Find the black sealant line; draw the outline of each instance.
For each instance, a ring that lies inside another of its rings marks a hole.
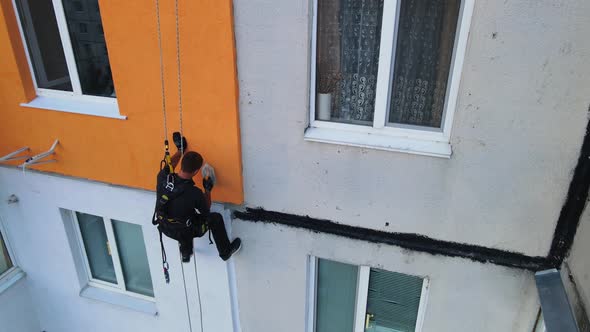
[[[473,245],[439,240],[416,234],[402,233],[393,233],[346,225],[331,221],[265,210],[260,208],[254,209],[248,207],[245,211],[234,211],[234,217],[241,220],[257,222],[274,223],[298,228],[302,228],[317,232],[332,234],[364,241],[393,245],[406,249],[438,255],[466,258],[475,261],[492,263],[498,265],[535,271],[543,270],[551,267],[546,257],[534,257],[512,252]]]
[[[570,184],[565,202],[561,210],[556,227],[550,251],[548,258],[553,266],[560,267],[572,246],[577,229],[588,198],[588,192],[590,185],[590,120],[589,120],[581,149],[579,158]]]
[[[560,213],[554,234],[550,251],[547,257],[533,256],[502,250],[467,244],[439,240],[416,234],[400,233],[392,233],[341,224],[327,220],[314,219],[307,216],[301,216],[264,210],[260,208],[233,212],[236,218],[249,221],[273,223],[308,229],[317,232],[327,233],[370,242],[388,244],[411,250],[439,255],[465,258],[480,262],[488,262],[498,265],[536,271],[552,268],[560,268],[572,246],[578,226],[588,198],[588,192],[590,188],[590,106],[588,112],[589,117],[584,138],[579,157],[568,191],[566,199]]]

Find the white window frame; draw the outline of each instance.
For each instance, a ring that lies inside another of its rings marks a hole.
[[[310,84],[309,126],[305,133],[305,139],[311,141],[362,147],[424,155],[449,158],[451,154],[450,138],[453,119],[456,107],[462,70],[475,0],[462,0],[459,15],[443,112],[441,128],[437,128],[387,123],[389,104],[390,86],[395,58],[395,47],[397,43],[397,38],[399,15],[399,8],[402,0],[384,0],[379,60],[373,126],[367,126],[316,120],[316,78],[317,24],[318,0],[312,0],[312,14]],[[396,20],[388,19],[393,16]]]
[[[371,266],[359,265],[353,263],[343,262],[344,263],[356,266],[358,270],[356,297],[355,316],[353,325],[354,327],[354,332],[364,332],[366,321],[366,310],[368,295],[369,280]],[[308,268],[307,313],[306,332],[315,332],[317,293],[317,277],[318,279],[317,268],[318,260],[323,258],[315,256],[308,256]],[[428,298],[429,288],[429,279],[426,277],[420,277],[423,281],[417,318],[415,332],[421,332],[425,316]]]
[[[9,258],[12,266],[4,272],[0,274],[0,281],[2,280],[14,270],[17,268],[17,264],[15,261],[14,254],[11,247],[10,243],[7,237],[6,229],[4,227],[2,223],[2,220],[0,218],[0,239],[3,241],[8,253]]]
[[[25,273],[20,269],[19,264],[12,246],[8,237],[7,231],[3,224],[3,220],[0,216],[0,229],[1,237],[7,250],[10,259],[13,266],[0,275],[0,294],[10,287],[25,276]]]
[[[81,86],[74,53],[71,42],[62,0],[52,0],[53,7],[55,15],[61,42],[73,91],[65,91],[43,88],[39,88],[33,65],[32,57],[39,58],[41,55],[29,49],[26,39],[23,24],[17,7],[16,0],[12,0],[13,6],[17,20],[19,29],[29,68],[37,97],[31,101],[26,103],[22,103],[21,106],[74,113],[121,119],[126,119],[126,116],[120,115],[116,97],[108,97],[88,95],[83,94]],[[47,81],[44,72],[44,68],[40,68],[39,76]],[[24,12],[23,15],[29,15],[28,9],[23,8]],[[36,39],[36,35],[32,34],[31,38],[33,43]],[[26,0],[22,2],[28,7],[28,1],[35,1],[33,0]]]
[[[117,284],[107,282],[93,278],[83,239],[80,228],[79,220],[75,211],[68,210],[74,223],[74,226],[80,254],[84,261],[84,267],[87,280],[87,285],[94,287],[108,290],[151,302],[155,302],[155,297],[148,296],[130,291],[126,289],[125,281],[115,236],[112,224],[112,219],[102,216],[96,216],[102,218],[104,223],[108,242],[108,246],[113,264],[117,281]]]

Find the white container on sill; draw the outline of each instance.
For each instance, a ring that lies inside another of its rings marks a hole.
[[[318,93],[317,100],[316,109],[317,107],[317,120],[321,120],[328,121],[331,119],[332,97],[332,93]]]

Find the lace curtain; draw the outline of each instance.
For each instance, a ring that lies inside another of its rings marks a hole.
[[[444,105],[448,79],[460,4],[460,0],[403,0],[401,4],[399,28],[395,60],[393,90],[391,94],[391,98],[389,122],[432,127],[440,127]]]
[[[374,110],[382,15],[383,9],[383,0],[319,0],[318,5],[318,74],[319,83],[327,83],[325,89],[318,89],[319,93],[332,93],[333,102],[332,107],[332,120],[346,122],[372,122]],[[334,85],[332,89],[328,88],[330,84]]]
[[[331,120],[335,121],[370,125],[373,121],[383,10],[383,0],[319,0],[318,5],[317,73],[317,93],[332,94]],[[389,122],[434,127],[440,127],[460,4],[460,0],[401,0],[399,24],[392,85]]]

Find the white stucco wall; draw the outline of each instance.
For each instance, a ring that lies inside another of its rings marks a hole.
[[[587,205],[580,220],[580,222],[567,262],[574,279],[578,293],[587,311],[590,307],[590,234],[590,210]]]
[[[238,66],[245,197],[248,206],[329,219],[348,224],[394,232],[419,233],[439,239],[470,243],[542,256],[547,255],[555,225],[578,155],[586,124],[590,90],[590,39],[586,36],[590,29],[590,2],[583,0],[525,0],[511,1],[477,0],[472,21],[452,135],[453,154],[450,160],[303,141],[308,114],[310,31],[309,0],[234,0]]]
[[[374,244],[283,226],[235,220],[233,226],[235,232],[241,236],[244,246],[236,263],[239,306],[243,332],[305,331],[307,294],[307,259],[309,255],[360,265],[367,265],[392,271],[429,277],[430,287],[422,332],[479,332],[494,331],[531,332],[539,308],[533,273],[486,264],[476,263],[465,259],[451,258],[407,251],[391,246]]]
[[[25,174],[19,169],[0,167],[0,215],[11,238],[12,247],[17,254],[19,266],[27,273],[27,284],[32,301],[32,308],[37,312],[41,330],[67,332],[143,331],[147,332],[178,331],[200,331],[200,315],[197,287],[196,272],[198,276],[204,331],[234,331],[233,326],[230,287],[233,276],[228,270],[228,265],[219,258],[215,246],[209,244],[208,239],[203,238],[196,241],[197,264],[181,264],[177,242],[166,238],[165,243],[170,269],[171,284],[165,283],[162,271],[160,245],[157,230],[151,223],[155,199],[155,193],[151,192],[111,186],[104,184],[29,171]],[[83,212],[141,225],[144,237],[156,301],[157,315],[152,315],[108,303],[93,300],[80,296],[81,287],[75,263],[59,208]],[[1,317],[14,312],[6,308],[12,303],[1,294],[0,299],[0,326],[4,323]],[[6,198],[13,194],[18,197],[19,203],[7,205]],[[13,302],[19,306],[26,298]]]
[[[0,332],[39,332],[41,331],[35,307],[31,299],[26,277],[21,279],[2,292],[0,294]]]

